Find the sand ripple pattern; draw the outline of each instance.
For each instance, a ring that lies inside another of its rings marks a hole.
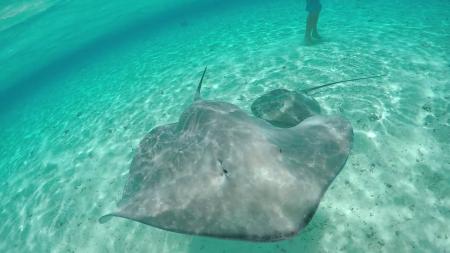
[[[449,1],[376,1],[372,3],[331,0],[324,7],[321,25],[324,41],[311,47],[302,46],[303,6],[297,1],[284,1],[262,1],[226,9],[188,15],[170,21],[160,33],[121,45],[49,82],[56,83],[38,91],[2,119],[0,137],[0,215],[2,222],[0,229],[0,252],[155,252],[162,253],[193,252],[360,252],[443,252],[450,248],[449,229],[450,183],[450,70]],[[96,218],[112,209],[120,198],[134,151],[140,139],[155,126],[175,121],[191,99],[205,64],[209,66],[203,92],[204,97],[232,102],[248,111],[253,100],[265,92],[277,88],[298,90],[333,81],[377,74],[387,74],[382,78],[342,84],[319,90],[314,95],[327,114],[342,114],[353,123],[355,134],[353,151],[345,168],[332,185],[307,229],[292,240],[273,244],[255,244],[194,237],[166,232],[119,219],[101,226]]]

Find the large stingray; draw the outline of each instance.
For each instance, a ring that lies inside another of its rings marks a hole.
[[[309,93],[318,89],[336,84],[374,78],[383,76],[385,75],[375,75],[377,76],[372,76],[353,79],[334,82],[299,91],[292,91],[284,89],[275,89],[259,97],[252,103],[251,108],[253,114],[257,117],[265,120],[275,126],[285,128],[289,128],[295,126],[305,119],[312,116],[320,114],[321,110],[319,104]]]
[[[141,142],[130,168],[128,181],[117,211],[99,218],[102,223],[114,216],[122,217],[174,232],[223,238],[257,241],[273,241],[285,239],[293,236],[306,226],[314,214],[325,191],[344,166],[351,148],[353,134],[351,125],[347,120],[336,116],[316,116],[308,118],[293,128],[277,128],[258,118],[249,115],[238,107],[230,103],[200,99],[201,80],[197,90],[196,100],[181,115],[178,122],[157,127],[150,131]]]

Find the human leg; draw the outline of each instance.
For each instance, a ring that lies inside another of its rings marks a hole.
[[[317,26],[320,13],[321,12],[317,12],[317,14],[316,12],[314,16],[313,14],[312,26],[311,30],[312,34],[312,37],[318,39],[320,39],[321,38],[318,32]]]
[[[310,12],[307,17],[306,23],[305,34],[305,43],[310,44],[312,41],[311,35],[313,28],[314,22],[314,18],[312,14]]]

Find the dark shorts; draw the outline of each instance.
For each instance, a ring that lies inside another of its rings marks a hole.
[[[306,11],[312,13],[320,12],[321,11],[321,7],[322,7],[319,0],[314,0],[310,1],[307,1],[306,7]]]

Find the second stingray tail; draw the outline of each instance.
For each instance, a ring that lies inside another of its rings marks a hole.
[[[310,88],[302,90],[301,91],[301,92],[308,93],[315,90],[327,87],[333,85],[341,83],[356,81],[361,80],[376,78],[386,76],[386,74],[382,74],[384,75],[378,75],[370,76],[359,78],[351,79],[347,80],[343,80],[330,83],[325,84]]]

